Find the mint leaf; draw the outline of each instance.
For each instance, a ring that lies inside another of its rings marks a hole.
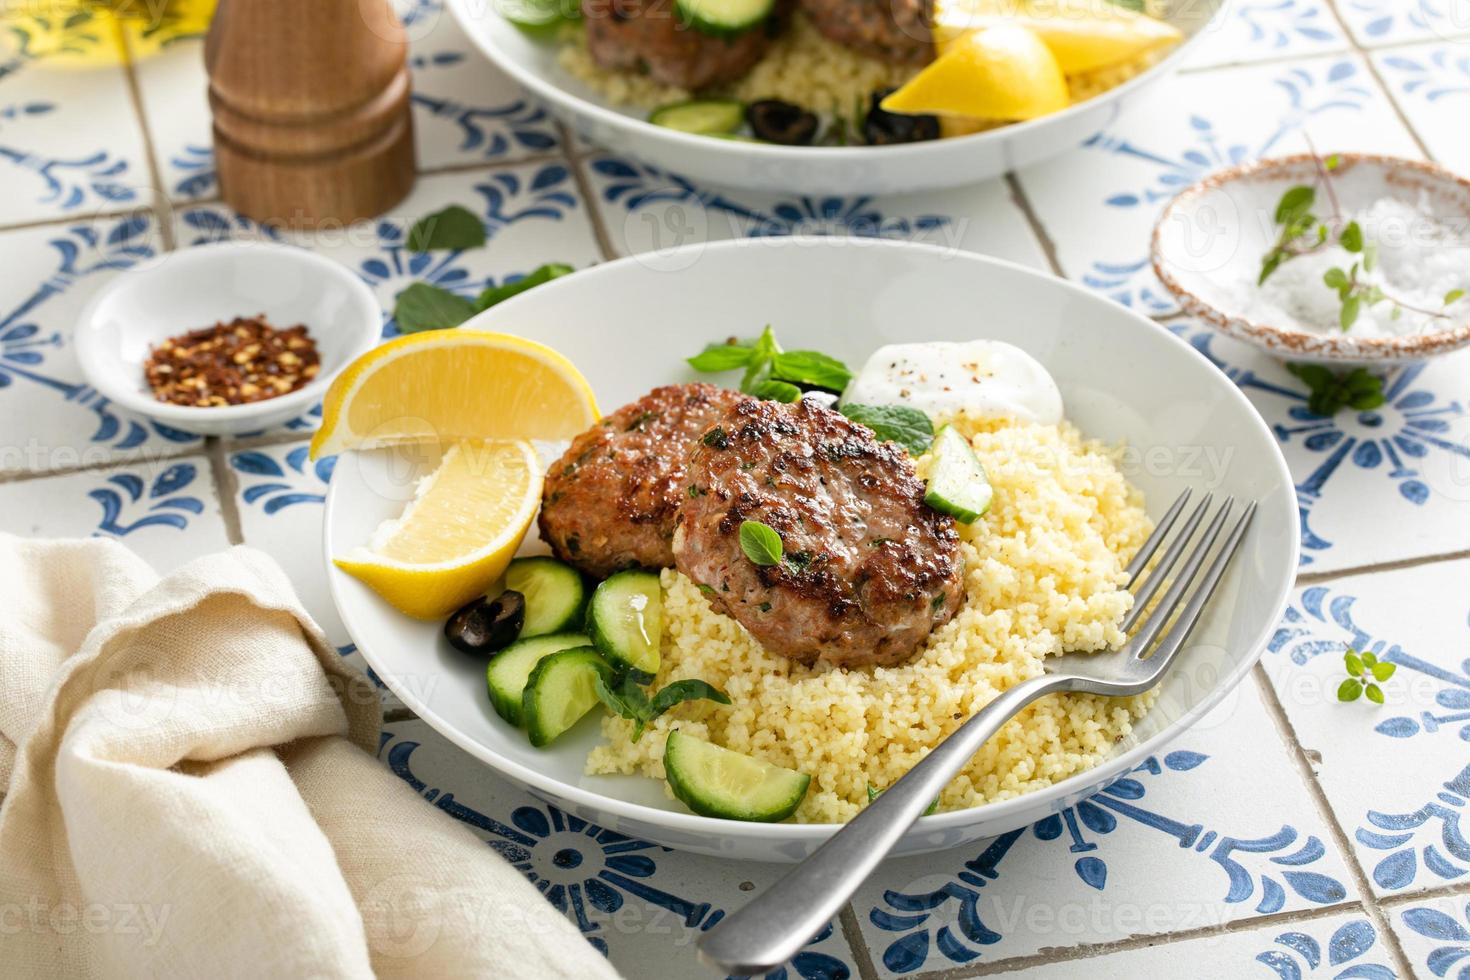
[[[426,283],[418,282],[410,285],[397,296],[394,314],[400,332],[407,334],[429,330],[444,329],[458,326],[475,315],[477,311],[474,304],[459,295]]]
[[[843,403],[839,407],[840,412],[852,420],[870,428],[880,440],[891,441],[900,445],[913,455],[919,455],[928,449],[933,440],[934,431],[932,422],[924,412],[904,405],[868,405]]]
[[[852,373],[843,362],[820,352],[799,350],[774,354],[770,376],[780,380],[841,393],[852,379]]]
[[[724,692],[702,680],[694,679],[686,679],[673,682],[658,691],[649,702],[650,720],[659,716],[680,703],[697,700],[709,700],[722,704],[730,704],[731,700]]]
[[[539,267],[520,279],[484,290],[479,296],[476,302],[477,308],[482,311],[530,289],[575,271],[572,266],[561,263],[549,263]]]
[[[780,563],[783,553],[783,544],[780,535],[772,528],[760,522],[747,520],[740,525],[739,540],[743,552],[752,563],[762,567],[774,566]]]
[[[687,359],[687,363],[697,371],[705,373],[721,372],[746,367],[750,362],[754,352],[752,347],[733,344],[712,344],[707,346],[703,352]]]
[[[436,250],[462,250],[481,247],[486,243],[485,228],[480,218],[464,207],[454,205],[419,219],[410,229],[407,238],[407,247],[414,252],[424,252]]]
[[[772,359],[781,351],[771,328],[768,324],[754,343],[751,355],[740,385],[740,391],[750,394],[754,386],[768,377]]]
[[[795,385],[784,381],[770,380],[765,380],[754,384],[748,393],[759,399],[788,403],[795,402],[801,398],[803,392]]]

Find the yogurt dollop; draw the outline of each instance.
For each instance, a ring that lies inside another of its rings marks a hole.
[[[1044,424],[1058,424],[1063,418],[1062,396],[1051,376],[1038,361],[1016,346],[997,341],[977,340],[966,342],[930,342],[887,345],[876,350],[847,387],[841,399],[844,403],[878,405],[903,404],[936,416],[963,411],[976,416],[1003,417]]]

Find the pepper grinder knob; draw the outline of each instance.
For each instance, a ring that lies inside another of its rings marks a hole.
[[[205,52],[217,171],[222,197],[236,211],[259,222],[315,230],[379,215],[401,201],[413,187],[416,169],[405,29],[386,0],[220,0],[208,35]]]

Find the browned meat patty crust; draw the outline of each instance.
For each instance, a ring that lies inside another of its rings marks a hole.
[[[808,399],[793,404],[748,400],[735,404],[696,444],[687,468],[687,488],[673,548],[677,568],[701,587],[715,609],[738,620],[764,648],[804,663],[823,661],[842,666],[891,665],[907,660],[935,628],[951,620],[963,600],[962,562],[953,520],[923,503],[924,489],[906,452],[896,444],[877,441],[872,431]],[[778,565],[759,567],[744,554],[738,534],[743,521],[761,521],[782,535],[785,558]]]
[[[660,83],[695,90],[736,81],[745,75],[767,52],[774,32],[759,27],[728,38],[714,37],[695,30],[681,18],[674,8],[674,0],[581,0],[589,54],[598,65],[608,70],[628,70],[644,73]]]
[[[800,8],[824,36],[864,54],[898,64],[924,65],[933,60],[935,54],[932,35],[933,0],[800,0]]]
[[[539,521],[540,534],[557,556],[593,576],[604,577],[631,567],[661,568],[673,565],[671,543],[681,499],[686,492],[684,469],[690,445],[729,408],[748,396],[708,384],[699,383],[661,387],[611,414],[575,439],[565,454],[551,466],[545,481]]]

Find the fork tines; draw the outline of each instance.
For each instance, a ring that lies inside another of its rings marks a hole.
[[[1154,656],[1171,657],[1187,638],[1240,544],[1257,508],[1255,501],[1249,502],[1224,538],[1212,561],[1206,562],[1235,505],[1235,498],[1227,496],[1196,541],[1196,532],[1213,505],[1214,494],[1206,494],[1185,519],[1155,565],[1148,564],[1170,534],[1193,494],[1187,488],[1174,502],[1127,568],[1130,589],[1142,580],[1135,593],[1134,605],[1121,625],[1125,634],[1143,621],[1126,647],[1135,657],[1142,657],[1178,611],[1177,626],[1164,638]],[[1163,596],[1154,604],[1155,595],[1166,585]]]

